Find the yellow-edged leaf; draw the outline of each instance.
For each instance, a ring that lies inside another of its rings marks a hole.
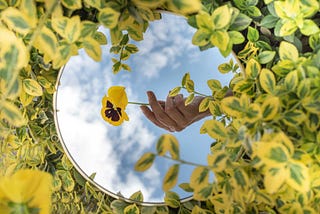
[[[219,121],[213,119],[211,120],[206,120],[200,129],[200,132],[201,134],[206,133],[211,137],[218,140],[224,140],[227,136],[227,131],[223,123]]]
[[[163,184],[162,187],[163,191],[167,192],[168,191],[176,185],[178,178],[179,170],[180,166],[179,164],[175,164],[171,166],[167,172],[163,180]]]
[[[213,184],[209,184],[200,188],[195,191],[194,192],[193,198],[196,200],[203,201],[209,200],[208,199],[210,196],[211,198],[214,188]]]
[[[165,1],[166,0],[132,0],[133,3],[138,6],[149,8],[156,8],[162,5]]]
[[[289,72],[286,76],[284,82],[285,87],[287,91],[292,91],[296,89],[298,87],[299,79],[297,70],[296,70]]]
[[[150,168],[152,165],[155,159],[155,154],[154,154],[150,152],[143,154],[140,158],[136,163],[134,167],[135,170],[138,171],[144,171]]]
[[[117,25],[120,14],[120,13],[116,11],[111,8],[105,7],[107,8],[101,9],[98,15],[98,19],[100,23],[101,23],[106,27],[110,29],[114,28]]]
[[[81,28],[80,17],[78,16],[74,16],[70,18],[65,17],[61,17],[53,18],[52,21],[52,26],[55,31],[61,36],[66,39],[67,42],[70,43],[77,41],[80,36],[81,32]]]
[[[136,204],[132,204],[130,205],[129,205],[126,207],[125,208],[123,212],[125,213],[123,214],[139,214],[140,212],[140,211]]]
[[[259,74],[261,70],[261,66],[258,61],[257,61],[253,58],[252,58],[248,60],[245,70],[246,78],[248,78],[255,79]]]
[[[82,1],[80,0],[61,0],[61,3],[66,7],[69,9],[74,10],[83,8],[82,7]]]
[[[165,204],[169,206],[170,207],[174,208],[178,208],[180,205],[180,198],[178,194],[174,192],[170,191],[167,191],[165,194],[164,200]]]
[[[21,82],[23,83],[23,88],[26,93],[32,96],[40,96],[44,93],[43,92],[42,88],[38,82],[32,79],[25,79]]]
[[[190,187],[196,190],[207,185],[208,185],[209,181],[209,169],[205,167],[199,166],[194,169],[190,177]]]
[[[283,40],[280,44],[279,49],[279,55],[281,60],[286,60],[297,61],[299,57],[299,53],[297,48],[292,44],[288,42],[284,41]]]
[[[248,109],[246,109],[245,120],[250,123],[254,123],[262,118],[262,111],[260,105],[256,103],[251,103],[253,104],[250,104]]]
[[[21,12],[28,16],[29,20],[29,24],[33,27],[35,27],[37,23],[37,11],[35,1],[31,0],[21,0],[20,8],[19,8]]]
[[[211,44],[217,47],[222,51],[223,51],[227,50],[229,43],[230,37],[229,39],[229,34],[226,32],[228,31],[218,30],[212,33],[210,38]]]
[[[24,91],[23,87],[22,86],[22,90],[21,90],[19,98],[21,103],[22,103],[23,106],[28,106],[32,101],[34,97],[35,96],[30,95]]]
[[[223,5],[225,6],[221,6],[215,9],[212,14],[211,17],[213,21],[214,26],[212,27],[215,29],[222,29],[224,28],[230,23],[231,19],[231,11],[227,5]]]
[[[268,121],[274,119],[274,118],[277,114],[280,108],[280,99],[277,97],[271,96],[264,99],[264,100],[261,106],[262,115],[262,119],[265,121]]]
[[[94,39],[91,37],[87,37],[83,42],[83,46],[85,51],[93,60],[97,61],[101,61],[102,50],[101,49],[99,42]]]
[[[185,103],[186,106],[190,104],[190,102],[191,104],[195,96],[195,94],[194,93],[190,93],[192,94],[188,94],[190,95],[186,98]]]
[[[169,95],[170,97],[174,97],[174,96],[178,95],[181,89],[182,88],[178,86],[178,87],[173,88],[170,92]]]
[[[42,27],[40,34],[36,37],[35,41],[33,44],[34,47],[38,49],[41,53],[44,53],[46,59],[46,63],[54,59],[56,54],[58,41],[55,35],[52,30],[51,31],[48,27],[44,26],[45,27]]]
[[[179,143],[176,137],[170,134],[163,134],[159,139],[157,143],[156,148],[158,155],[164,155],[168,152],[169,152],[173,159],[179,159],[180,155]]]
[[[232,96],[231,97],[227,97],[222,100],[221,102],[221,106],[223,111],[230,116],[235,117],[239,117],[241,114],[245,109],[242,108],[241,103],[239,98]]]
[[[259,79],[260,84],[264,91],[265,91],[270,94],[273,94],[275,90],[276,82],[275,76],[274,76],[273,72],[268,69],[262,69],[260,74]]]
[[[227,155],[226,151],[220,150],[216,151],[213,152],[215,153],[211,155],[211,154],[207,156],[207,162],[210,167],[213,167],[214,172],[220,172],[224,171],[227,167],[227,166],[229,159],[228,155]]]
[[[0,104],[0,114],[1,118],[5,119],[10,125],[18,127],[26,124],[26,120],[23,116],[22,113],[18,107],[12,103],[7,101],[2,101]]]
[[[34,26],[32,26],[33,23],[27,15],[20,11],[16,8],[12,7],[8,7],[8,8],[1,12],[1,18],[6,24],[9,28],[21,34],[25,35],[31,31]]]
[[[197,206],[193,207],[191,214],[214,214],[209,210],[200,208],[200,207],[196,205]]]
[[[278,191],[284,183],[286,180],[288,176],[288,170],[284,167],[278,167],[280,168],[274,167],[276,168],[270,168],[265,172],[264,183],[265,188],[268,193],[272,194],[278,192]]]
[[[171,11],[175,12],[179,14],[189,14],[196,13],[201,9],[201,5],[202,5],[200,0],[191,0],[193,1],[187,0],[176,0],[174,1],[166,1],[169,11]]]
[[[277,139],[273,140],[275,141],[267,142],[256,142],[253,147],[253,151],[255,156],[256,156],[265,164],[267,168],[273,168],[271,167],[280,168],[287,165],[287,164],[290,159],[290,153],[287,147],[276,141]]]
[[[306,118],[306,116],[304,112],[300,110],[295,110],[291,111],[288,111],[284,113],[284,116],[283,121],[285,124],[290,126],[295,127],[300,124],[304,122]]]
[[[142,202],[143,200],[143,195],[141,191],[136,191],[138,192],[133,193],[130,197],[131,200],[138,201]]]
[[[301,162],[293,160],[292,159],[288,165],[288,171],[289,171],[287,179],[287,184],[289,185],[296,190],[300,192],[308,192],[310,189],[310,183],[309,170],[307,166]]]
[[[204,112],[208,110],[209,108],[210,100],[212,100],[208,97],[206,97],[200,102],[199,107],[199,112]]]

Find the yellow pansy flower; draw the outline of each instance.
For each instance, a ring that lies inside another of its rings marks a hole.
[[[21,169],[11,176],[0,177],[0,212],[4,214],[14,212],[15,209],[28,209],[40,214],[46,214],[50,213],[51,200],[52,186],[52,178],[51,174],[42,171],[27,169]]]
[[[128,121],[130,119],[125,111],[125,109],[128,103],[128,99],[125,91],[125,87],[121,86],[113,86],[108,89],[108,93],[106,97],[105,95],[102,100],[102,104],[101,113],[103,119],[109,123],[115,126],[122,124],[124,120]]]

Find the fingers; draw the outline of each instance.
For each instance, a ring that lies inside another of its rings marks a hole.
[[[147,93],[149,101],[150,106],[153,112],[154,117],[163,125],[169,128],[170,129],[174,128],[177,125],[175,121],[165,112],[165,108],[159,103],[156,97],[153,92],[149,91]],[[166,103],[165,106],[167,105]]]
[[[140,106],[140,108],[145,116],[152,122],[157,126],[159,127],[167,130],[170,131],[168,127],[164,125],[156,119],[156,118],[153,112],[146,106]]]
[[[175,103],[177,98],[178,98],[177,102],[179,103],[179,96],[172,97],[168,96],[166,102],[165,108],[165,112],[176,122],[177,126],[176,125],[176,130],[179,131],[183,129],[185,124],[187,123],[186,119],[182,113],[180,112]]]

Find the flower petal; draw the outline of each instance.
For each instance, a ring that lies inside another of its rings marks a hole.
[[[116,107],[121,107],[123,110],[127,105],[128,103],[128,99],[125,91],[125,87],[121,86],[113,86],[108,89],[108,96],[112,102]]]

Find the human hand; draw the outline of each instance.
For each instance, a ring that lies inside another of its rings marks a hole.
[[[157,100],[156,96],[152,91],[148,91],[147,93],[149,101],[150,108],[146,106],[140,106],[142,111],[147,118],[157,126],[172,132],[175,131],[180,131],[182,130],[191,124],[205,117],[210,115],[210,111],[203,112],[199,112],[199,105],[204,97],[196,96],[193,101],[189,105],[185,106],[185,99],[182,94],[172,97],[167,97],[166,101]]]

